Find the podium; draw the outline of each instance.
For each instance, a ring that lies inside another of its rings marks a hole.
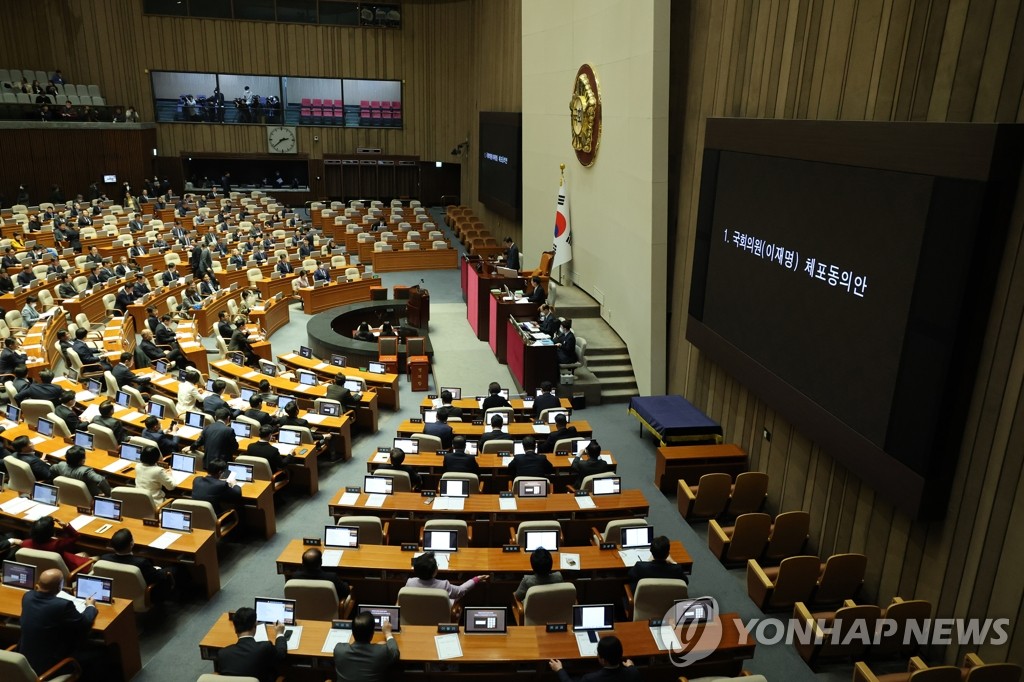
[[[406,306],[406,315],[409,325],[418,329],[427,329],[429,325],[430,311],[430,296],[428,291],[417,286],[410,288],[409,293],[408,302]]]

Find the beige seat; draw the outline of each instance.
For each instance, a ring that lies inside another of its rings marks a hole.
[[[830,556],[825,563],[821,565],[821,571],[813,598],[813,603],[817,605],[825,605],[838,604],[848,599],[854,599],[862,588],[867,565],[867,556],[857,553],[843,553]]]
[[[70,586],[73,580],[78,574],[86,572],[93,565],[91,560],[71,572],[60,553],[55,552],[22,547],[15,554],[16,561],[36,566],[36,576],[40,575],[44,571],[50,569],[56,569],[61,571],[66,586]]]
[[[281,430],[295,431],[300,434],[300,442],[303,444],[311,444],[315,441],[309,428],[301,426],[282,426]]]
[[[767,498],[768,482],[768,476],[765,472],[749,471],[738,474],[731,491],[726,513],[729,517],[735,517],[743,514],[761,511]]]
[[[563,454],[571,453],[573,450],[573,444],[574,438],[568,438],[556,441],[553,451],[556,454],[562,453]]]
[[[107,392],[104,394],[112,399],[116,398],[116,395],[119,389],[117,381],[113,375],[112,371],[105,371],[103,375]]]
[[[81,672],[80,666],[76,660],[69,657],[63,659],[48,670],[37,675],[23,655],[17,652],[0,649],[0,678],[7,682],[74,682],[79,679]]]
[[[493,439],[485,442],[480,454],[493,454],[503,452],[513,453],[515,442],[510,439]]]
[[[468,525],[467,521],[459,519],[428,519],[421,529],[420,536],[420,542],[422,546],[423,534],[424,531],[429,530],[456,531],[457,535],[457,544],[459,548],[464,548],[469,546],[472,538],[472,530]]]
[[[112,595],[117,598],[130,599],[133,603],[134,610],[138,613],[146,613],[152,606],[152,587],[147,585],[140,569],[135,566],[109,561],[99,560],[93,565],[92,574],[113,579]]]
[[[612,471],[598,474],[594,474],[586,476],[581,483],[580,490],[582,492],[593,493],[594,483],[595,479],[608,478],[613,478],[619,475]]]
[[[240,521],[238,513],[235,509],[229,509],[218,517],[215,512],[213,505],[209,502],[178,498],[171,501],[169,507],[192,512],[192,527],[212,531],[219,539],[224,537],[237,527]]]
[[[320,620],[329,621],[340,618],[346,618],[351,608],[351,603],[349,599],[339,600],[335,585],[329,580],[319,580],[292,579],[286,581],[284,589],[284,598],[296,600],[295,615],[296,619]]]
[[[393,492],[408,492],[412,491],[412,486],[410,477],[408,472],[392,469],[385,468],[375,469],[373,476],[380,476],[392,478],[392,488]]]
[[[54,437],[69,438],[73,435],[71,432],[64,419],[52,412],[45,414],[45,418],[50,420],[54,425]]]
[[[178,415],[176,408],[176,402],[168,397],[153,393],[150,398],[150,401],[163,406],[165,411],[164,416],[170,419],[176,419]]]
[[[521,603],[513,597],[513,613],[517,625],[545,625],[549,623],[567,623],[572,621],[572,607],[576,602],[576,586],[570,582],[553,584],[532,586],[527,591],[524,599]]]
[[[442,475],[441,480],[463,480],[468,482],[468,491],[470,495],[477,493],[482,492],[482,485],[477,474],[466,472],[447,472]]]
[[[686,520],[708,519],[720,516],[725,510],[728,504],[730,495],[732,482],[728,473],[712,473],[702,475],[697,486],[690,486],[681,478],[678,483],[678,495],[677,502],[680,513]]]
[[[401,625],[414,625],[435,626],[440,623],[452,623],[452,604],[446,590],[438,588],[424,588],[407,586],[401,588],[398,593],[397,604],[400,608],[400,619]]]
[[[637,583],[635,593],[629,584],[625,584],[627,618],[635,622],[663,618],[672,607],[676,600],[688,598],[688,586],[684,580],[676,579],[644,578]]]
[[[70,505],[77,507],[87,507],[91,508],[93,503],[93,498],[86,484],[80,480],[64,476],[56,476],[53,482],[58,489],[58,503]]]
[[[812,556],[798,556],[784,559],[778,568],[762,568],[757,561],[752,559],[747,562],[746,578],[748,595],[757,607],[763,611],[792,609],[797,601],[809,602],[816,588],[821,565],[819,558]]]
[[[648,525],[646,519],[638,518],[625,518],[623,519],[612,519],[607,522],[603,531],[599,531],[596,527],[591,527],[591,538],[593,543],[598,545],[602,542],[613,542],[619,546],[621,539],[621,530],[624,528],[642,526]]]
[[[768,544],[764,552],[764,563],[777,563],[790,556],[797,556],[803,552],[809,538],[809,532],[810,516],[808,512],[800,510],[778,514],[772,525],[768,540]]]
[[[144,491],[129,486],[117,486],[112,489],[110,497],[122,501],[122,515],[138,519],[156,519],[158,508],[152,497]]]
[[[387,545],[387,536],[389,524],[374,516],[343,516],[336,520],[336,525],[353,526],[358,527],[358,535],[360,544],[381,545]]]
[[[273,482],[274,492],[278,492],[286,486],[291,478],[287,468],[281,470],[275,473],[272,469],[268,460],[264,458],[245,455],[237,455],[235,461],[240,464],[247,464],[253,466],[253,476],[254,480]]]
[[[131,386],[126,385],[119,389],[127,394],[130,398],[128,407],[132,408],[145,414],[146,408],[146,402],[139,390]]]
[[[708,525],[708,546],[712,553],[724,564],[744,564],[748,559],[759,559],[767,544],[771,525],[770,515],[763,513],[746,513],[737,517],[734,526],[721,527],[713,518]]]
[[[94,436],[94,448],[111,452],[118,452],[121,447],[111,429],[100,424],[89,423],[86,430]]]
[[[233,417],[233,421],[236,421],[240,423],[246,424],[252,427],[251,432],[254,438],[258,436],[261,423],[255,419],[241,414]]]
[[[555,520],[533,520],[520,522],[514,532],[510,527],[510,543],[525,547],[526,535],[526,531],[558,531],[560,540],[560,545],[563,537],[562,529],[559,521]]]
[[[487,409],[484,413],[483,420],[484,425],[489,425],[492,416],[496,414],[502,414],[507,415],[507,417],[510,422],[514,421],[514,417],[515,417],[513,408],[509,407],[496,407]]]
[[[4,462],[9,478],[7,487],[20,493],[28,494],[33,492],[36,480],[29,464],[11,455],[4,458]]]
[[[412,435],[413,439],[417,440],[419,444],[419,453],[435,453],[444,448],[441,439],[437,436],[420,433],[416,433]]]

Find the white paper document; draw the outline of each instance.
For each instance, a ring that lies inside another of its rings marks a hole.
[[[357,504],[359,496],[359,493],[351,492],[344,492],[340,498],[338,504],[346,506],[353,506]]]
[[[97,397],[95,394],[87,390],[83,390],[76,393],[76,402],[85,402],[93,400]]]
[[[331,628],[328,633],[321,651],[328,654],[333,652],[336,646],[341,643],[350,643],[352,640],[352,633],[351,629],[339,629]]]
[[[592,498],[588,496],[580,496],[575,498],[577,504],[580,509],[592,509],[596,508],[596,504]]]
[[[195,438],[201,434],[202,430],[198,428],[186,425],[183,425],[176,428],[175,435],[188,439]]]
[[[294,626],[286,626],[285,633],[288,651],[298,649],[300,644],[303,627],[296,625]],[[271,626],[261,626],[257,628],[254,640],[258,642],[262,642],[269,641],[268,630]]]
[[[86,408],[80,416],[80,422],[87,423],[91,422],[94,417],[99,415],[99,405],[91,405]]]
[[[610,454],[600,454],[600,459],[608,463],[609,464],[613,464],[612,458]]]
[[[139,411],[133,410],[128,410],[130,411],[115,416],[120,420],[135,421],[144,417]]]
[[[664,651],[671,649],[675,651],[682,651],[682,646],[671,627],[650,627],[651,634],[659,650]]]
[[[535,424],[532,426],[534,433],[539,434],[550,434],[550,426],[545,424]]]
[[[27,520],[35,520],[59,511],[59,507],[36,502],[33,506],[24,513],[24,518]]]
[[[634,565],[639,561],[652,561],[652,556],[649,550],[645,549],[628,549],[626,550],[620,550],[618,553],[625,566],[630,567]]]
[[[465,498],[445,497],[439,496],[435,498],[432,509],[436,510],[459,511],[464,510],[464,504]]]
[[[288,353],[279,356],[280,359],[289,360],[293,359],[293,358],[297,357],[296,354],[292,353]]]
[[[366,507],[375,508],[379,508],[383,506],[385,502],[387,496],[384,494],[369,494],[364,505]]]
[[[377,463],[388,463],[390,459],[390,454],[386,452],[377,452],[371,459],[372,462]]]
[[[33,445],[37,445],[41,443],[46,442],[50,439],[44,436],[35,436],[30,439],[30,443]]]
[[[94,520],[95,520],[95,517],[90,515],[79,515],[69,523],[77,531],[79,531]]]
[[[581,657],[593,657],[597,655],[597,642],[591,642],[587,632],[580,632],[578,633],[574,633],[579,651]]]
[[[314,424],[321,424],[327,419],[327,415],[313,414],[307,413],[306,418],[309,423]]]
[[[193,475],[187,472],[174,470],[170,470],[169,473],[172,480],[175,486],[179,486],[188,478]]]
[[[508,467],[511,463],[513,459],[513,456],[506,456],[501,458],[501,462],[503,467]]]
[[[181,534],[174,532],[165,532],[147,545],[154,549],[166,549],[179,538],[181,537]]]
[[[499,509],[503,511],[513,511],[517,510],[517,502],[515,498],[499,498]]]
[[[20,514],[34,506],[36,504],[31,499],[27,498],[16,497],[0,505],[0,510],[7,514],[16,515]]]
[[[580,555],[576,553],[572,553],[560,552],[560,570],[581,570],[581,564]]]
[[[322,565],[326,566],[339,567],[343,556],[344,550],[331,549],[323,550],[322,557]]]
[[[72,446],[65,446],[49,454],[49,457],[59,459],[64,459],[67,452]]]
[[[435,643],[439,660],[445,660],[462,657],[463,655],[458,632],[449,634],[435,636]]]

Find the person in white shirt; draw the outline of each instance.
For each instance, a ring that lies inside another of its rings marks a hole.
[[[197,384],[201,379],[201,375],[197,370],[191,369],[186,372],[186,380],[179,382],[177,397],[176,410],[178,414],[183,417],[187,411],[195,411],[197,403],[201,397]]]
[[[158,448],[151,446],[145,446],[140,453],[140,460],[136,467],[135,476],[135,487],[149,495],[158,506],[165,501],[165,490],[169,491],[174,489],[175,485],[168,470],[158,464],[160,457],[160,452]]]

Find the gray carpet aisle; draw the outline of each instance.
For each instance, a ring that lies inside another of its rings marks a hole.
[[[221,591],[208,602],[192,601],[182,605],[170,605],[161,617],[143,620],[142,642],[144,669],[135,679],[142,681],[193,680],[203,673],[212,671],[212,664],[200,659],[198,643],[222,612],[251,604],[254,596],[281,596],[284,579],[276,574],[274,561],[289,539],[322,534],[322,526],[329,522],[327,507],[329,498],[343,486],[361,484],[366,458],[378,444],[389,443],[400,421],[416,415],[424,393],[412,394],[407,379],[400,380],[402,409],[400,413],[381,411],[378,435],[355,437],[353,459],[346,464],[326,464],[320,468],[320,492],[311,498],[283,497],[277,507],[277,534],[271,539],[224,543],[221,553]],[[650,521],[657,531],[682,542],[695,560],[690,590],[691,596],[708,594],[717,598],[723,611],[739,612],[744,618],[762,616],[746,596],[743,570],[726,571],[707,551],[705,525],[690,528],[678,515],[674,498],[667,498],[652,485],[655,446],[649,436],[640,437],[638,423],[627,414],[623,403],[591,407],[579,414],[594,426],[597,439],[619,460],[619,470],[628,488],[640,488],[651,503]],[[477,340],[469,327],[456,270],[387,274],[382,277],[384,285],[423,283],[431,292],[430,336],[435,352],[435,376],[442,385],[460,386],[469,394],[481,393],[493,379],[505,386],[513,385],[507,367],[498,364],[486,343]],[[833,672],[814,675],[788,645],[758,646],[755,658],[746,666],[750,671],[766,674],[772,682],[850,679],[850,665],[834,666]],[[272,342],[275,355],[293,351],[305,342],[308,317],[293,304],[290,323],[274,335]]]

